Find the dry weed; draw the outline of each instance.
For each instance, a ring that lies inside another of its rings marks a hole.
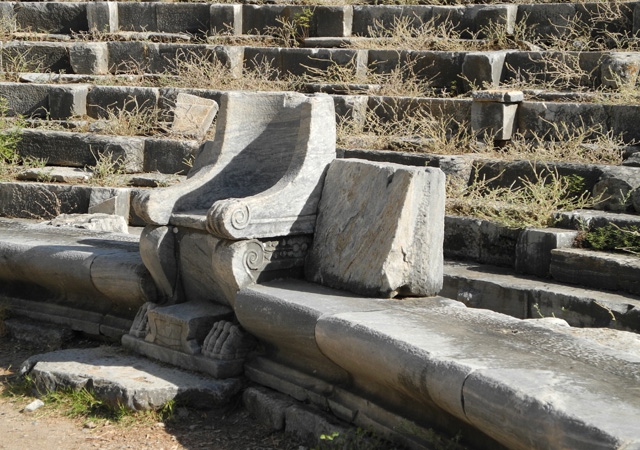
[[[101,125],[100,131],[105,134],[109,134],[125,136],[150,136],[158,133],[158,119],[160,112],[156,106],[148,107],[138,104],[137,98],[133,97],[127,100],[121,108],[115,107],[106,109],[107,116],[105,120]]]
[[[173,63],[173,67],[158,80],[158,84],[165,86],[185,87],[222,90],[289,90],[291,85],[286,76],[281,76],[279,70],[274,67],[269,59],[261,59],[252,62],[251,67],[244,67],[240,74],[233,71],[229,65],[218,59],[215,55],[207,54],[199,54],[192,52],[183,52],[178,54]]]
[[[553,226],[555,213],[562,210],[571,210],[584,208],[594,205],[594,200],[589,193],[579,189],[580,179],[559,175],[557,170],[544,166],[540,168],[534,168],[535,175],[532,180],[520,176],[518,183],[507,187],[496,187],[490,186],[500,175],[489,180],[477,178],[468,184],[463,180],[453,177],[448,181],[446,206],[447,214],[475,217],[496,222],[511,228],[538,227]]]
[[[478,143],[466,124],[457,122],[453,117],[435,114],[423,107],[416,107],[409,111],[403,110],[393,103],[381,104],[376,108],[368,111],[363,128],[358,126],[355,122],[345,121],[338,124],[338,145],[350,148],[363,148],[408,151],[416,151],[440,154],[456,154],[474,152],[478,150]]]

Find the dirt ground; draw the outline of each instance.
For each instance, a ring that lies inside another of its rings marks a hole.
[[[22,413],[23,408],[35,398],[7,394],[7,385],[16,379],[16,374],[22,362],[30,356],[47,351],[22,342],[14,341],[6,337],[0,337],[0,449],[38,450],[43,449],[86,450],[105,449],[145,449],[164,450],[195,449],[228,450],[307,449],[295,438],[280,432],[274,433],[255,421],[244,408],[240,400],[222,409],[199,411],[179,407],[172,418],[163,422],[140,420],[132,425],[125,425],[104,419],[96,420],[95,427],[84,418],[70,418],[48,404],[32,413]],[[75,340],[65,347],[84,347],[98,344],[85,340]]]

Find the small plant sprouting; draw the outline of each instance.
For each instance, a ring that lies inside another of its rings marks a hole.
[[[621,251],[636,254],[640,254],[640,229],[636,226],[620,226],[610,223],[603,227],[599,227],[589,231],[583,232],[581,238],[581,242],[587,247],[595,250],[610,251]]]
[[[113,186],[119,184],[119,177],[124,174],[123,166],[125,162],[122,157],[113,158],[115,157],[110,152],[98,153],[92,150],[91,152],[95,160],[95,164],[89,168],[93,174],[89,181],[92,184],[100,186]]]

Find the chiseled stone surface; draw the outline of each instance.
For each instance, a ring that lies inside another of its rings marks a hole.
[[[636,295],[640,295],[640,261],[636,255],[610,253],[576,248],[552,249],[550,273],[553,278],[561,282],[577,284],[594,288],[624,291]]]
[[[114,347],[101,347],[89,349],[69,349],[33,356],[22,364],[21,374],[29,374],[43,392],[65,387],[80,389],[84,387],[92,390],[98,398],[113,406],[122,406],[134,410],[144,410],[161,408],[167,401],[174,400],[197,408],[207,408],[226,403],[243,387],[243,382],[236,378],[217,380],[189,373],[181,370],[160,365],[144,358],[129,355]]]
[[[364,295],[379,297],[435,295],[442,287],[444,221],[445,175],[439,168],[413,168],[399,165],[352,160],[336,160],[329,168],[320,204],[314,243],[306,268],[307,280]]]
[[[212,100],[185,93],[179,93],[177,96],[176,105],[172,127],[172,133],[181,134],[188,137],[193,137],[202,139],[211,125],[219,108],[217,103]]]
[[[121,216],[102,213],[94,213],[92,214],[63,214],[48,222],[47,224],[58,227],[68,227],[85,229],[95,231],[105,231],[123,233],[128,233],[127,221]]]

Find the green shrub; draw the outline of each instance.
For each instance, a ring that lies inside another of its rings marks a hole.
[[[622,251],[634,253],[640,253],[640,231],[637,226],[620,227],[613,224],[609,224],[595,229],[585,233],[582,240],[584,246],[597,250],[610,251]]]

